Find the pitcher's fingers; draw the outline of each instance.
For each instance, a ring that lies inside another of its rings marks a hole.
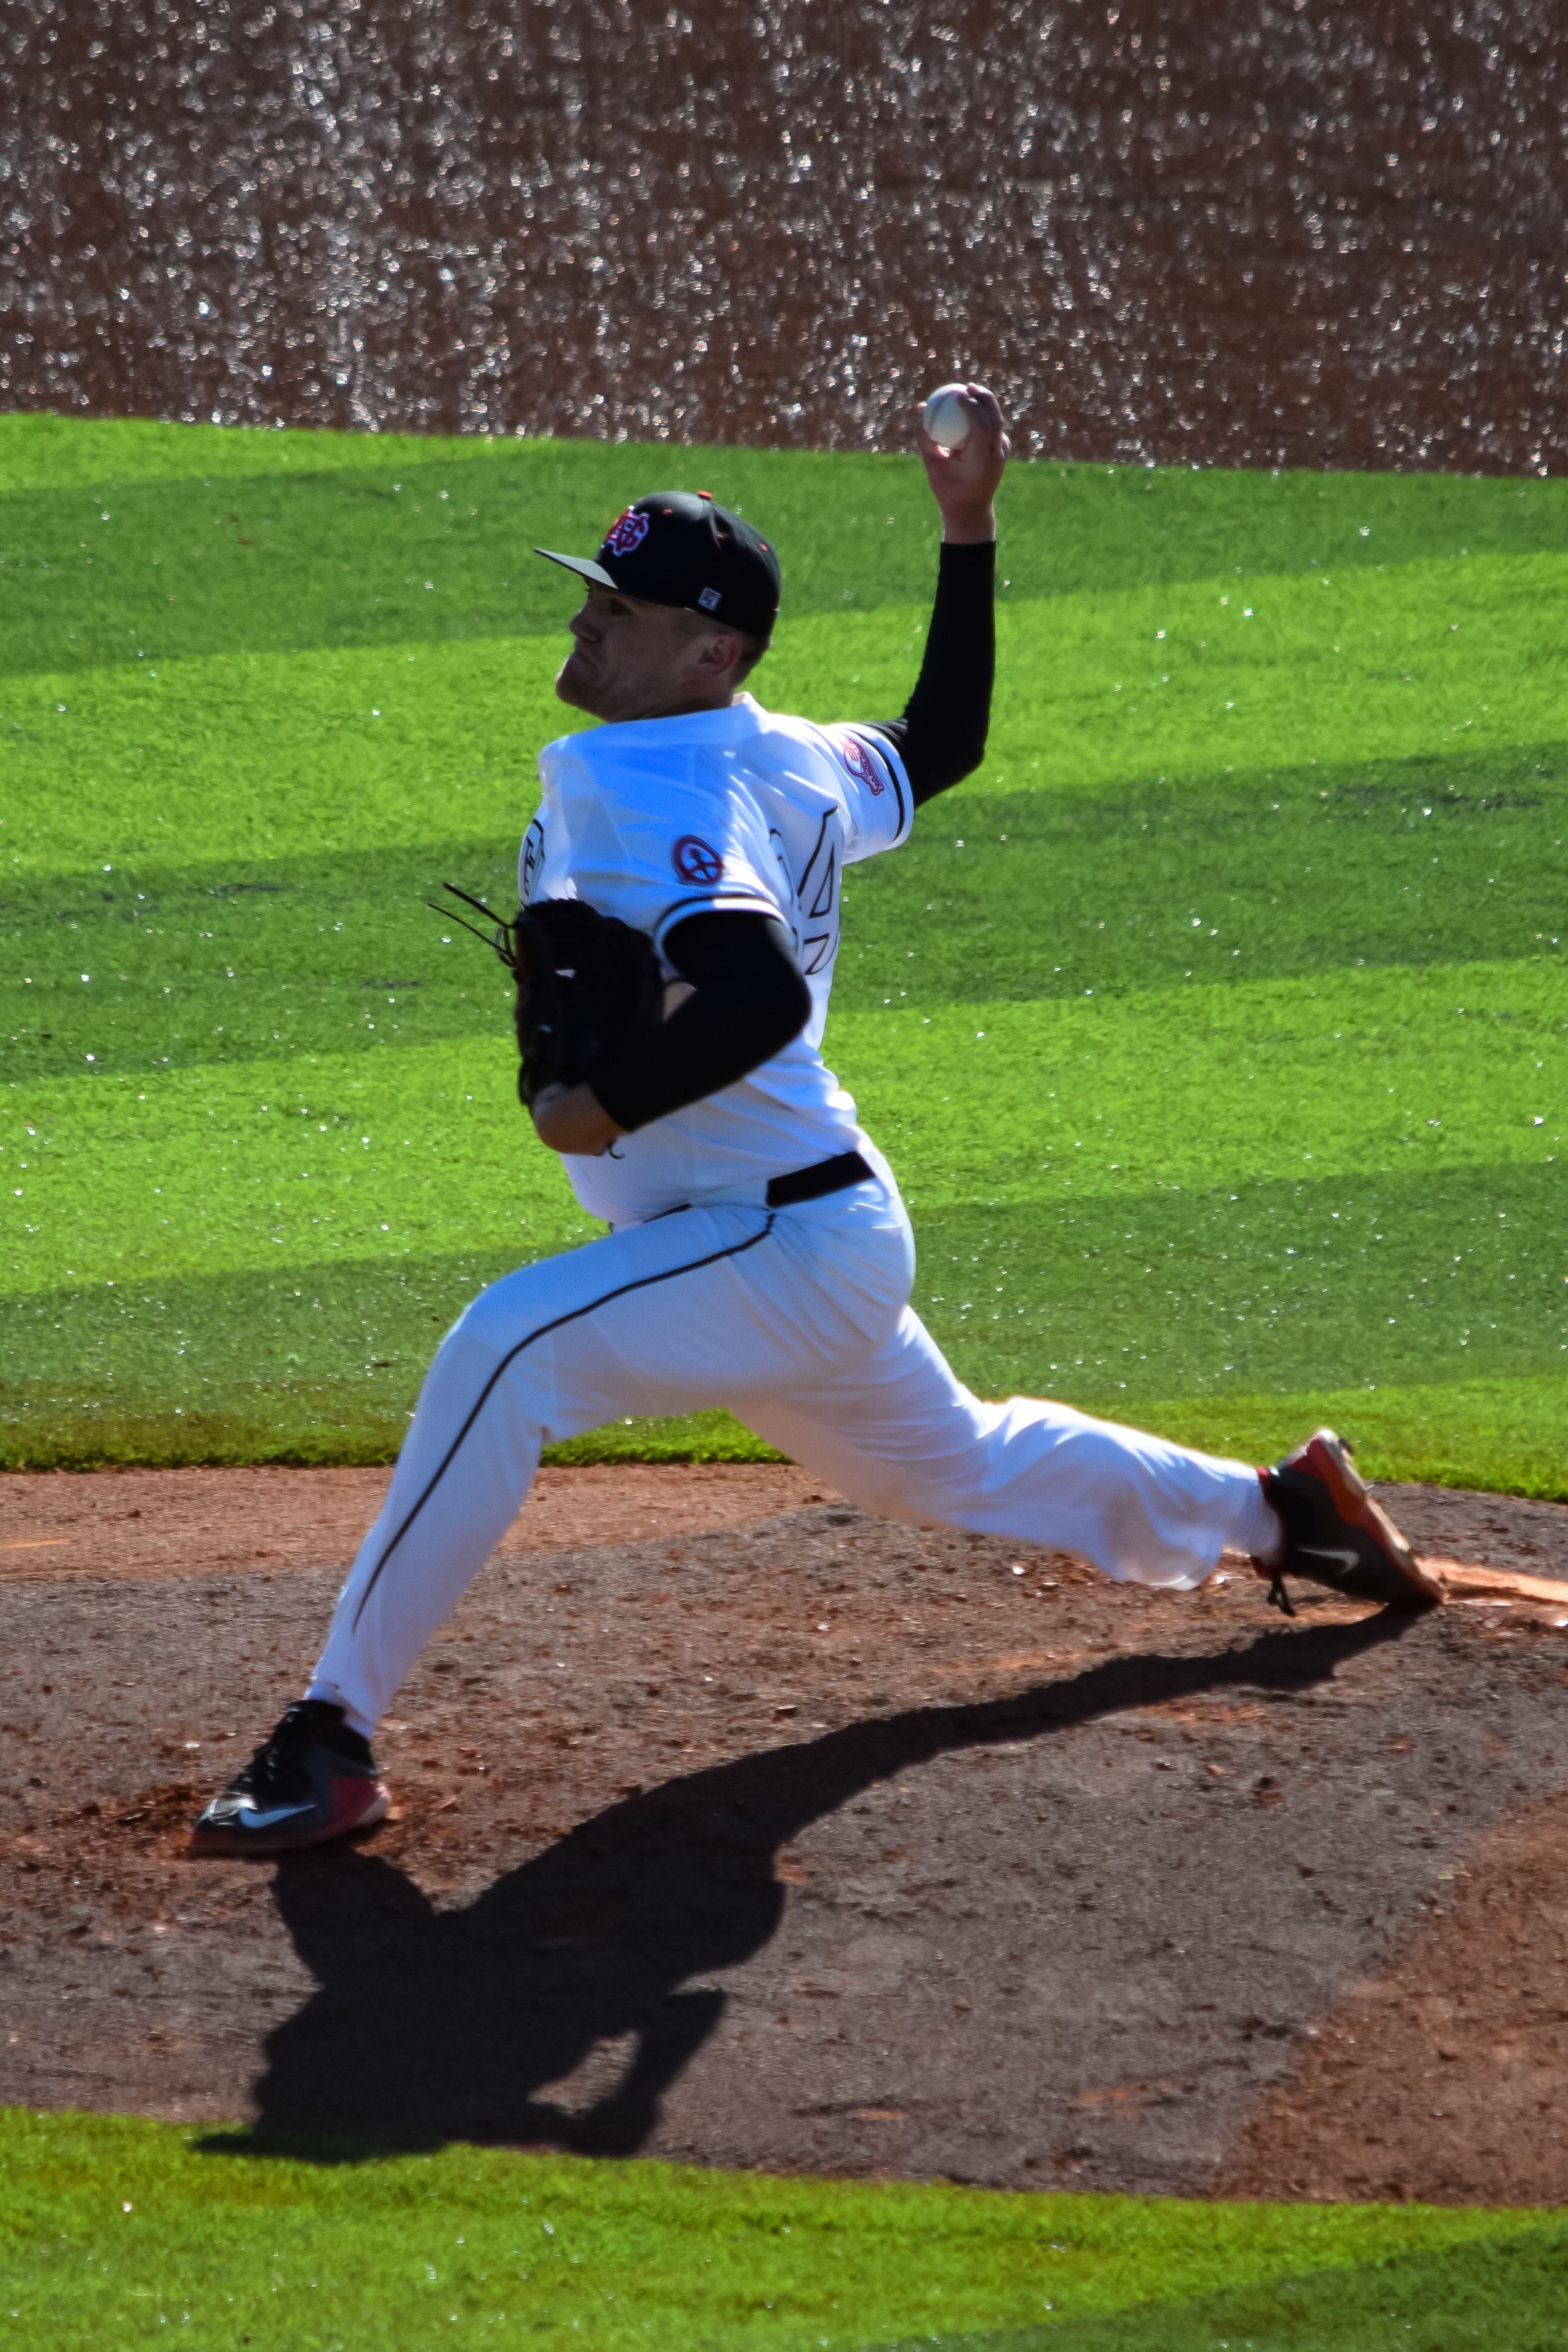
[[[983,439],[989,442],[994,453],[1005,458],[1011,454],[1011,443],[998,401],[986,386],[968,383],[964,389],[963,403],[972,418],[972,425]]]
[[[1006,429],[998,400],[987,386],[973,382],[965,384],[963,395],[975,420],[982,425],[984,429],[993,434],[1001,434]]]

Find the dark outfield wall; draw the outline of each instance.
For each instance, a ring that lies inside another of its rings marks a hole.
[[[11,405],[258,421],[868,446],[905,440],[900,411],[935,379],[973,369],[1000,385],[1037,453],[1184,462],[1547,470],[1568,462],[1564,339],[1568,302],[1568,8],[1562,0],[1427,0],[1353,7],[1321,0],[1183,0],[1040,6],[991,0],[14,0],[5,17],[0,166],[0,400]]]

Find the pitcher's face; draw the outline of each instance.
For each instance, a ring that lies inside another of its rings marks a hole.
[[[568,625],[574,643],[556,678],[555,691],[562,700],[605,721],[625,721],[710,706],[714,700],[711,654],[717,632],[692,625],[698,617],[679,608],[643,601],[590,583],[582,606]]]

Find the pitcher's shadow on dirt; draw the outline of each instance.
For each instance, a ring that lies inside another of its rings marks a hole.
[[[1411,1621],[1383,1615],[1346,1626],[1263,1633],[1246,1647],[1191,1658],[1152,1654],[1107,1661],[1076,1677],[994,1702],[911,1711],[714,1768],[618,1803],[496,1882],[466,1909],[440,1914],[400,1870],[369,1852],[342,1849],[285,1859],[274,1887],[285,1926],[320,1988],[268,2041],[268,2069],[257,2086],[258,2124],[245,2134],[212,2136],[209,2148],[343,2155],[433,2147],[447,2139],[544,2145],[597,2155],[634,2154],[654,2132],[661,2096],[716,2026],[725,2004],[721,1990],[681,1988],[754,1956],[779,1927],[785,1890],[773,1874],[775,1851],[871,1785],[950,1751],[1036,1736],[1132,1708],[1237,1687],[1300,1689],[1328,1681],[1341,1664],[1404,1631]],[[619,2081],[584,2111],[571,2112],[542,2095],[608,2041],[636,2043]]]

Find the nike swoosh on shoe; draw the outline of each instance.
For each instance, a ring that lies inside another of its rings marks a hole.
[[[1299,1556],[1302,1558],[1319,1558],[1342,1563],[1347,1570],[1354,1569],[1358,1563],[1358,1555],[1350,1549],[1340,1549],[1303,1547],[1299,1547]]]
[[[244,1825],[250,1829],[260,1830],[307,1812],[311,1809],[309,1802],[278,1808],[264,1813],[250,1800],[241,1798],[237,1810],[237,1814],[243,1817]]]

